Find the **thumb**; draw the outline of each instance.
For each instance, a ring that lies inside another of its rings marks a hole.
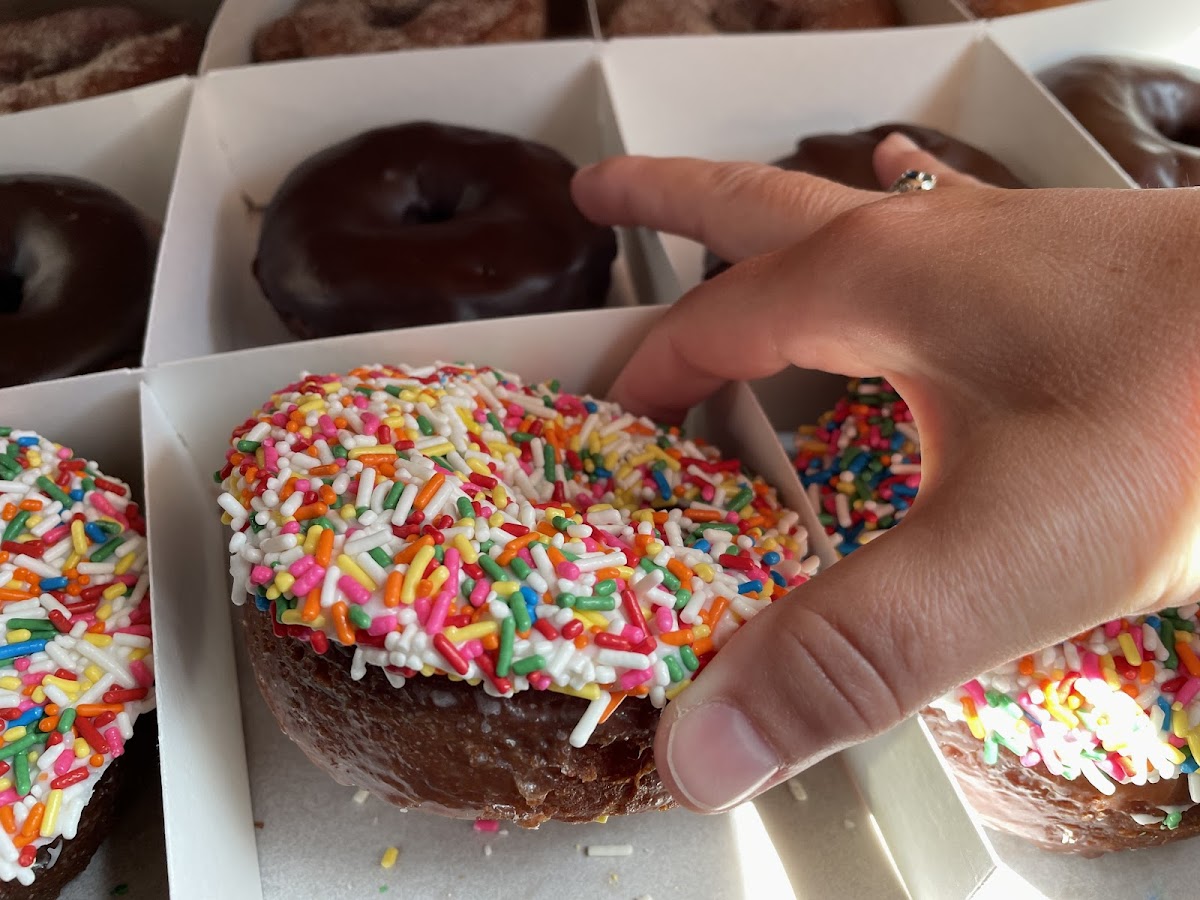
[[[922,149],[906,135],[900,132],[893,132],[877,145],[874,152],[873,161],[877,177],[884,188],[890,187],[905,171],[914,170],[930,173],[936,175],[940,186],[986,186],[976,178],[962,173],[945,164],[933,155]]]

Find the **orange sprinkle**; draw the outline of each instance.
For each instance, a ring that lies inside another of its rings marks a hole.
[[[723,514],[719,510],[689,509],[686,513],[686,517],[695,523],[699,523],[717,521],[723,518]]]
[[[119,713],[124,710],[124,705],[120,703],[94,703],[92,704],[82,704],[77,707],[77,714],[85,718],[95,717],[107,712]]]
[[[706,637],[695,642],[692,646],[693,651],[698,657],[711,652],[714,648],[713,642],[711,637]]]
[[[552,545],[548,545],[546,549],[548,557],[552,565],[556,568],[564,562],[566,562],[566,559],[558,549]]]
[[[44,708],[45,716],[54,716],[59,714],[60,710],[58,706],[53,703],[49,703]]]
[[[620,574],[618,569],[614,567],[605,567],[596,571],[595,576],[597,581],[608,580],[615,580],[619,578]]]
[[[13,836],[16,832],[15,818],[11,804],[0,808],[0,825],[2,825],[6,833]]]
[[[410,544],[399,552],[394,558],[394,563],[398,565],[410,563],[416,555],[423,547],[432,545],[434,543],[432,535],[425,535]]]
[[[1018,669],[1020,674],[1027,677],[1031,677],[1034,672],[1034,661],[1032,655],[1028,655],[1021,658],[1018,664]]]
[[[690,568],[677,558],[673,558],[668,561],[667,566],[668,571],[675,576],[686,586],[690,584],[694,574]]]
[[[339,642],[346,646],[350,646],[355,643],[354,634],[348,622],[348,607],[345,601],[338,601],[331,607],[331,615]]]
[[[93,768],[98,768],[104,765],[105,757],[101,754],[92,754],[89,759],[89,763]]]
[[[1154,676],[1154,665],[1147,661],[1142,663],[1139,669],[1139,674],[1138,679],[1141,684],[1146,685],[1152,683]]]
[[[577,648],[578,649],[582,650],[586,648],[588,644],[588,638],[581,634],[574,639],[574,643]]]
[[[21,836],[26,838],[31,839],[37,834],[40,828],[45,808],[43,803],[39,802],[33,806],[25,820],[21,829]]]
[[[604,723],[616,710],[628,694],[621,692],[612,695],[609,702],[599,720],[600,723]]]
[[[691,644],[694,639],[694,634],[690,628],[681,630],[663,633],[659,635],[659,639],[665,643],[674,646],[682,646]]]
[[[709,608],[700,614],[707,624],[711,626],[718,622],[725,611],[729,604],[729,599],[723,596],[718,596],[714,600]]]
[[[315,554],[315,558],[318,564],[325,568],[329,567],[334,541],[334,534],[333,530],[328,528],[323,530],[319,538]]]
[[[322,502],[317,502],[299,507],[294,514],[295,520],[305,520],[319,518],[327,514],[328,510],[328,506]]]
[[[496,651],[499,647],[499,639],[497,635],[493,634],[489,634],[482,638],[481,642],[485,650],[489,651]]]
[[[0,518],[4,521],[11,521],[16,515],[18,511],[17,506],[10,502],[5,504],[0,512]]]
[[[1139,691],[1133,684],[1125,684],[1121,686],[1121,691],[1136,700],[1139,695]]]
[[[520,550],[525,547],[538,537],[538,532],[532,531],[512,539],[504,548],[496,561],[501,566],[505,566],[511,563],[517,556]]]
[[[307,473],[311,477],[323,477],[338,474],[339,470],[335,464],[328,464],[310,468]]]
[[[1193,676],[1200,677],[1200,661],[1191,648],[1186,638],[1179,638],[1176,642],[1176,651],[1179,658],[1183,663],[1188,672]]]
[[[0,590],[0,602],[7,602],[25,600],[36,598],[39,594],[21,590],[4,588]]]
[[[321,500],[328,505],[335,503],[337,499],[337,495],[329,485],[322,485],[317,492]]]
[[[300,618],[302,622],[309,623],[313,622],[318,616],[320,612],[320,600],[321,588],[314,588],[307,594],[300,613]]]
[[[41,732],[50,732],[56,727],[59,721],[59,716],[56,715],[52,716],[48,716],[41,719],[38,724],[38,727]]]
[[[37,499],[28,499],[20,501],[19,505],[19,509],[25,511],[40,511],[43,507],[42,501]]]
[[[393,455],[387,454],[364,454],[357,459],[362,463],[364,467],[377,468],[387,461],[394,459]]]
[[[439,471],[422,486],[413,501],[413,508],[419,510],[423,510],[443,484],[445,480],[444,474]]]
[[[385,606],[391,608],[397,607],[400,603],[400,599],[401,591],[404,579],[404,575],[394,568],[388,575],[385,582],[383,600]]]

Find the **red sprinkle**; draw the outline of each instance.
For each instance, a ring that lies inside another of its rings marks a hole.
[[[85,780],[89,774],[87,766],[80,766],[51,781],[50,785],[51,789],[59,790],[64,789]]]
[[[432,640],[433,646],[458,674],[466,675],[469,669],[469,665],[452,643],[443,633],[437,633]]]

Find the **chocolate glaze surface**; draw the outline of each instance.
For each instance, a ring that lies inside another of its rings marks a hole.
[[[158,233],[127,201],[96,185],[66,176],[0,176],[0,325],[11,338],[6,352],[0,356],[0,387],[94,371],[139,358],[151,293]]]
[[[1101,57],[1084,57],[1069,61],[1040,74],[1043,83],[1139,185],[1146,188],[1200,186],[1200,71],[1128,59]]]
[[[409,326],[602,306],[606,298],[617,248],[615,232],[588,222],[572,203],[569,186],[576,167],[563,156],[546,146],[491,132],[418,121],[367,132],[309,158],[289,175],[265,211],[254,271],[263,291],[290,329],[302,337],[324,336]]]
[[[283,731],[319,766],[341,784],[365,789],[386,802],[455,817],[501,819],[532,827],[550,819],[585,823],[603,815],[634,813],[674,805],[656,773],[652,744],[659,713],[648,701],[625,701],[581,749],[572,747],[567,740],[587,702],[567,695],[529,690],[507,699],[492,698],[481,687],[439,676],[410,678],[402,688],[393,687],[378,667],[369,665],[362,681],[350,679],[350,651],[332,643],[326,655],[318,655],[306,643],[274,633],[271,616],[248,602],[240,612],[247,648],[260,690]]]
[[[1156,824],[1138,825],[1130,813],[1163,816],[1160,806],[1190,805],[1186,777],[1139,786],[1118,784],[1112,797],[1103,795],[1081,776],[1073,781],[1051,775],[1042,765],[1027,769],[1013,753],[1001,748],[995,766],[983,762],[981,742],[971,735],[965,723],[953,723],[939,711],[927,708],[921,714],[972,807],[989,825],[1035,843],[1044,849],[1093,857],[1109,852],[1157,845],[1200,834],[1200,806],[1184,811],[1180,825],[1171,831]]]
[[[849,133],[828,133],[812,135],[801,139],[791,155],[774,161],[772,165],[791,171],[803,172],[863,190],[878,191],[886,187],[879,184],[872,161],[875,147],[892,132],[902,132],[920,147],[951,167],[998,187],[1009,188],[1027,187],[1001,163],[981,150],[935,129],[906,123],[885,123],[870,129]],[[728,268],[728,264],[709,252],[705,262],[705,278],[711,278]]]

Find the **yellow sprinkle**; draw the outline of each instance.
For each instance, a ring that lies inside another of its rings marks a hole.
[[[405,575],[401,590],[401,602],[412,605],[416,599],[416,588],[422,576],[435,554],[433,546],[425,545],[417,552]]]
[[[500,597],[509,597],[520,589],[520,583],[512,581],[494,582],[491,589]]]
[[[482,430],[480,426],[468,413],[465,409],[459,407],[455,409],[468,431],[474,434],[480,434]]]
[[[594,684],[590,684],[581,690],[577,690],[569,686],[560,686],[555,684],[551,684],[549,689],[556,692],[585,699],[592,700],[599,699],[601,692],[599,685]]]
[[[688,686],[692,683],[690,678],[685,680],[666,689],[665,695],[668,700],[672,700]]]
[[[453,542],[455,547],[459,552],[463,563],[470,566],[478,561],[478,555],[475,548],[467,538],[465,534],[461,534],[456,535]]]
[[[83,637],[88,642],[96,646],[107,646],[111,644],[113,640],[111,635],[104,634],[86,633]]]
[[[461,643],[475,639],[481,639],[489,635],[497,633],[499,629],[498,623],[494,621],[481,621],[462,627],[444,627],[444,633],[448,639],[455,643]]]
[[[349,451],[348,456],[351,459],[357,459],[362,456],[367,455],[380,455],[382,454],[393,455],[397,454],[396,448],[391,445],[373,445],[375,446],[357,447]]]
[[[79,553],[74,552],[68,556],[63,565],[64,570],[75,568],[83,558]]]
[[[664,550],[664,545],[660,542],[656,541],[649,541],[646,546],[646,555],[650,557],[656,556]]]
[[[75,552],[81,556],[87,553],[89,543],[84,528],[84,523],[80,520],[76,519],[71,522],[71,529],[72,545]]]
[[[423,448],[421,451],[422,454],[430,457],[442,456],[454,451],[454,446],[448,441],[429,447]]]
[[[515,447],[509,444],[498,442],[488,442],[487,445],[490,453],[495,456],[519,455],[519,450]]]
[[[397,847],[388,847],[384,853],[381,860],[381,866],[385,869],[389,869],[393,868],[397,861],[399,853]]]
[[[76,681],[65,679],[52,675],[48,675],[43,679],[43,683],[55,686],[69,694],[74,694],[79,692],[80,688],[80,684]]]
[[[596,504],[589,507],[587,511],[589,513],[597,513],[607,511],[614,508],[609,504]]]
[[[632,457],[628,458],[624,469],[628,471],[645,464],[655,459],[655,455],[653,452],[645,451]]]
[[[615,473],[616,480],[620,481],[624,481],[633,471],[630,466],[626,465],[618,469]],[[651,510],[637,510],[633,517],[640,521],[652,516]]]
[[[44,702],[46,698],[43,688],[39,685],[31,694],[31,699],[36,703],[40,704]]]
[[[86,667],[84,671],[84,674],[87,679],[93,683],[99,681],[103,676],[103,672],[97,665],[93,664]]]
[[[404,415],[394,415],[382,418],[382,423],[394,430],[407,428]]]
[[[299,412],[307,414],[309,412],[324,410],[326,406],[324,399],[317,397],[300,404],[297,408]]]
[[[340,554],[337,559],[337,567],[344,573],[351,577],[369,591],[377,590],[377,584],[362,569],[354,560],[345,554]],[[418,574],[423,573],[424,569],[428,562],[418,567],[415,560],[413,568],[418,568]],[[431,557],[433,554],[432,547],[426,547],[429,551]],[[420,558],[421,552],[416,557]]]
[[[136,559],[136,553],[130,553],[120,557],[114,569],[114,574],[119,575],[125,574],[132,566]]]
[[[7,643],[11,644],[21,642],[28,640],[32,637],[32,633],[27,629],[15,629],[7,632]]]
[[[83,738],[77,738],[74,743],[73,746],[74,755],[79,759],[89,756],[91,752],[89,745]]]
[[[347,521],[355,519],[357,516],[357,509],[351,504],[347,504],[339,509],[338,512],[342,519]]]
[[[1177,765],[1181,765],[1187,758],[1185,754],[1179,749],[1170,744],[1164,744],[1164,749],[1167,755],[1172,762]],[[1200,749],[1199,747],[1192,749]]]
[[[628,566],[617,566],[618,577],[627,581],[631,579],[634,573],[633,568]]]
[[[429,576],[430,596],[436,596],[447,579],[449,575],[449,570],[444,566],[440,566]]]
[[[12,676],[6,676],[1,678],[0,679],[0,688],[7,690],[20,690],[23,686],[21,681],[18,677]]]
[[[300,611],[296,609],[283,610],[279,617],[280,622],[287,625],[308,624],[303,622],[300,617]]]
[[[290,590],[295,581],[295,577],[288,572],[280,570],[274,580],[275,587],[281,592],[286,592]]]
[[[606,628],[608,624],[608,620],[600,613],[595,611],[582,611],[576,610],[574,615],[588,626],[593,627]]]
[[[128,586],[120,582],[118,582],[111,585],[102,592],[102,597],[107,600],[112,601],[124,595],[128,592]]]
[[[703,624],[692,625],[692,630],[694,637],[698,640],[711,636],[711,629],[709,625]]]
[[[131,661],[142,659],[149,654],[149,650],[146,648],[135,648],[130,652],[129,657]],[[312,627],[319,627],[314,622]]]
[[[310,555],[314,554],[321,534],[325,529],[321,526],[314,525],[310,527],[305,537],[303,544],[303,550],[306,555]]]
[[[488,477],[492,477],[492,473],[482,461],[473,457],[466,460],[468,467],[475,473]]]
[[[268,600],[273,600],[278,599],[282,592],[275,586],[273,585],[266,590],[265,595]]]
[[[609,817],[607,814],[596,817],[592,821],[599,824],[604,824],[608,821]]]
[[[492,528],[498,528],[504,524],[506,520],[502,512],[496,511],[488,519],[488,525]]]
[[[508,499],[506,490],[504,485],[498,483],[492,493],[493,499],[497,507],[505,508],[508,504]]]
[[[980,720],[977,715],[969,715],[967,718],[967,723],[972,736],[979,740],[984,740],[986,737],[986,732]]]
[[[96,618],[102,621],[107,621],[112,611],[112,607],[110,603],[106,602],[97,608],[95,614]]]
[[[564,516],[564,511],[556,507],[547,507],[543,512],[543,519],[547,522],[552,522],[554,518]]]
[[[340,390],[342,386],[341,382],[330,382],[322,385],[322,390],[328,395]]]
[[[0,791],[4,791],[9,789],[13,787],[13,781],[11,777],[6,776],[0,779]]]
[[[227,513],[222,512],[221,519],[223,525],[229,525],[233,521],[231,516]]]
[[[664,449],[655,444],[650,447],[661,460],[665,462],[667,467],[673,471],[679,471],[682,467],[679,461],[666,453]]]
[[[1124,654],[1126,659],[1131,666],[1140,666],[1142,663],[1142,657],[1131,635],[1127,632],[1121,632],[1118,636],[1118,642]]]
[[[19,726],[5,730],[3,734],[3,742],[10,743],[25,737],[27,730],[25,726]]]
[[[713,568],[707,563],[700,563],[693,567],[693,572],[706,583],[711,583],[715,575]]]
[[[56,789],[50,791],[46,801],[40,831],[41,837],[50,837],[54,835],[62,802],[62,790]]]
[[[430,677],[434,675],[436,671],[434,667],[429,665],[424,665],[421,670],[421,674],[425,677]]]
[[[299,429],[298,434],[306,439],[311,439],[313,435],[313,431],[311,427],[307,426],[304,426]]]

